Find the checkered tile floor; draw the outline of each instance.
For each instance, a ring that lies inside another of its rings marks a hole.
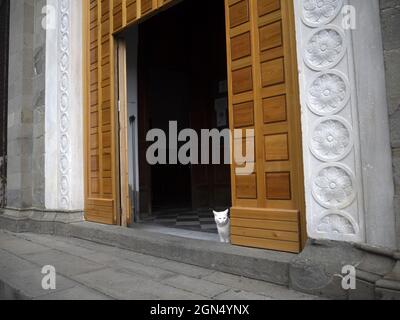
[[[162,212],[155,212],[152,217],[144,218],[142,222],[146,223],[150,223],[160,225],[167,227],[183,229],[206,232],[213,233],[218,233],[217,228],[214,219],[212,211],[203,211],[199,212],[195,211],[171,211],[167,210]]]

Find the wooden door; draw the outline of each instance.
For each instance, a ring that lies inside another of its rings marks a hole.
[[[304,199],[303,184],[299,96],[297,74],[293,1],[281,0],[225,0],[226,16],[230,109],[230,125],[232,129],[255,129],[255,159],[254,172],[249,175],[236,174],[237,165],[232,165],[232,187],[233,207],[231,211],[232,221],[232,244],[293,252],[299,252],[305,240]],[[235,141],[234,146],[241,145],[242,141]]]
[[[118,127],[117,88],[115,77],[117,70],[114,34],[134,23],[149,16],[169,4],[172,0],[83,0],[84,22],[84,38],[83,42],[85,70],[84,74],[85,98],[85,182],[85,217],[89,221],[107,224],[121,224],[121,217],[119,151]]]
[[[107,224],[114,224],[118,223],[119,200],[118,196],[116,150],[116,131],[115,120],[117,116],[114,89],[114,40],[112,34],[112,19],[111,2],[103,0],[92,0],[84,2],[86,30],[85,44],[87,49],[85,54],[87,68],[85,73],[86,93],[85,133],[86,143],[86,155],[85,216],[87,220]]]

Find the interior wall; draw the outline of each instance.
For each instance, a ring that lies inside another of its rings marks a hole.
[[[137,67],[138,69],[138,26],[136,25],[127,30],[125,34],[126,48],[127,56],[126,54],[127,76],[127,94],[128,120],[132,117],[136,118],[133,130],[131,123],[128,123],[128,144],[129,152],[128,156],[129,170],[129,184],[131,190],[139,190],[139,174],[138,176],[139,168],[138,163],[139,160],[138,153],[138,82]],[[136,135],[132,133],[136,131]],[[133,150],[133,146],[135,146],[135,150]]]
[[[146,113],[145,120],[148,124],[150,129],[162,129],[167,135],[169,130],[169,121],[176,121],[178,125],[178,131],[190,127],[188,109],[190,105],[190,77],[188,73],[190,53],[187,49],[187,40],[191,35],[187,24],[190,14],[182,10],[182,6],[187,7],[187,1],[163,12],[140,25],[140,35],[139,60],[143,65],[140,74],[140,80],[142,84],[142,96],[140,112]],[[158,211],[167,207],[172,203],[179,204],[185,207],[189,207],[191,202],[190,193],[190,166],[158,164],[151,166],[151,203],[153,210]],[[169,154],[169,146],[166,146],[165,153]],[[163,35],[159,34],[162,28]]]

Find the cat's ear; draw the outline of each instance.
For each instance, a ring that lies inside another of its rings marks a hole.
[[[228,215],[229,211],[229,209],[228,209],[222,213],[224,213],[224,215]]]
[[[213,212],[214,216],[216,216],[218,214],[214,209]]]

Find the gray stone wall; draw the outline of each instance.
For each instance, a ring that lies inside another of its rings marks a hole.
[[[398,245],[400,248],[400,0],[380,0],[381,9],[381,13],[384,51],[385,59],[387,92],[388,100],[391,131],[391,138],[393,153],[393,165],[395,184],[395,211],[397,219],[397,233]]]
[[[8,160],[9,164],[7,175],[7,206],[13,208],[44,208],[44,142],[45,66],[45,48],[46,32],[41,26],[42,16],[41,12],[46,0],[12,0],[10,6],[10,36],[9,59],[9,106],[8,129]]]

